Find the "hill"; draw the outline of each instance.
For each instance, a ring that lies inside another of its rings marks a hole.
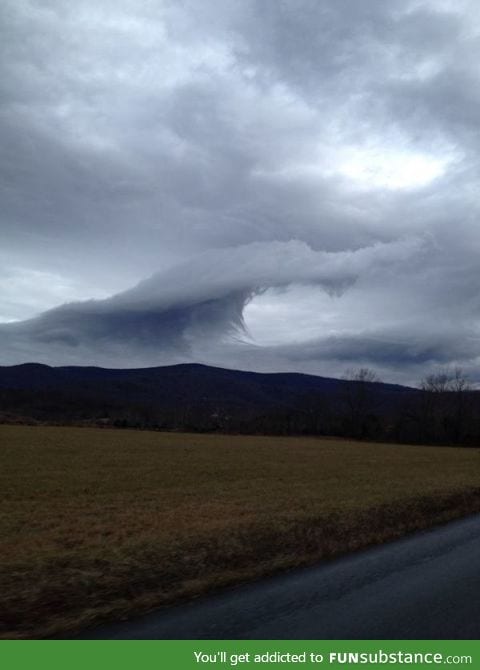
[[[326,409],[339,404],[359,403],[359,390],[363,391],[362,412],[386,414],[403,399],[417,393],[414,389],[391,384],[355,382],[296,373],[260,373],[225,369],[196,364],[185,364],[162,367],[134,369],[109,369],[94,367],[54,367],[33,363],[0,368],[0,410],[4,420],[67,423],[87,422],[134,427],[252,432],[323,432],[318,420],[325,422]]]

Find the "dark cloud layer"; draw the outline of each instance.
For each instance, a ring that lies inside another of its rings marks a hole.
[[[52,363],[127,365],[189,360],[262,369],[293,369],[340,375],[346,366],[370,364],[385,378],[412,382],[435,367],[460,364],[476,379],[480,373],[478,272],[480,245],[478,180],[480,176],[479,96],[480,10],[474,1],[313,0],[120,2],[7,0],[1,6],[0,113],[1,160],[0,322],[1,363],[36,359]]]

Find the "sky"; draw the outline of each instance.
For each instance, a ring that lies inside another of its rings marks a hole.
[[[149,366],[192,361],[258,371],[295,371],[339,377],[355,367],[370,367],[385,381],[415,384],[429,373],[460,366],[473,382],[480,382],[480,187],[480,5],[473,0],[94,0],[3,0],[0,9],[0,365],[37,361],[55,365]]]

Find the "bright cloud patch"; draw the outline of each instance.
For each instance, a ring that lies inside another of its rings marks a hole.
[[[354,181],[365,187],[394,189],[411,189],[424,187],[443,175],[451,159],[444,157],[433,157],[425,154],[399,151],[390,151],[386,149],[369,150],[365,149],[358,149],[352,151],[349,157],[339,167],[339,172]]]

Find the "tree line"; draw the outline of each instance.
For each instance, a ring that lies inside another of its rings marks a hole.
[[[480,392],[473,390],[462,369],[447,370],[426,376],[417,389],[383,384],[372,369],[363,367],[349,371],[326,390],[302,393],[294,402],[279,402],[262,407],[216,401],[193,394],[194,401],[166,403],[147,394],[128,400],[123,395],[107,397],[99,392],[76,392],[57,389],[0,389],[0,421],[22,423],[34,422],[177,431],[265,434],[338,436],[357,439],[425,444],[480,445]]]
[[[460,368],[427,375],[421,381],[419,389],[404,389],[398,388],[398,392],[387,392],[388,387],[382,384],[375,372],[368,368],[358,368],[347,373],[337,392],[332,395],[306,399],[303,426],[300,414],[296,416],[298,431],[352,438],[426,444],[480,445],[480,394],[473,389],[466,376]]]

